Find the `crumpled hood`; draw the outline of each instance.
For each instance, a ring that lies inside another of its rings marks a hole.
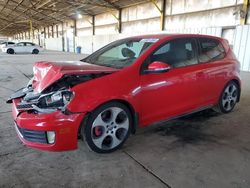
[[[41,92],[53,83],[58,80],[64,75],[81,74],[88,74],[103,73],[101,72],[107,73],[111,73],[119,70],[120,69],[111,68],[87,63],[79,61],[63,61],[49,62],[44,61],[40,62],[36,62],[33,68],[34,76],[33,83],[32,81],[32,86],[35,91],[39,93]]]

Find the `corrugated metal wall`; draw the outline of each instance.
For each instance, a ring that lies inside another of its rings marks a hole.
[[[236,55],[241,64],[241,70],[246,71],[250,71],[250,26],[248,25],[244,25],[246,26],[237,26],[235,32],[233,48]]]
[[[205,28],[193,28],[177,29],[168,29],[162,33],[181,33],[196,34],[200,34],[211,35],[221,37],[222,35],[222,28],[220,27],[209,27]]]
[[[234,52],[241,64],[241,70],[244,71],[249,71],[250,73],[250,25],[246,25],[242,26],[237,26],[234,30],[234,36],[232,41],[229,38],[228,40],[232,42],[232,44]],[[211,35],[221,37],[223,36],[223,28],[221,27],[212,27],[208,28],[197,28],[181,29],[177,29],[167,30],[163,32],[170,33],[183,33],[202,34]]]
[[[246,25],[242,26],[241,25],[234,27],[225,28],[221,27],[216,27],[198,28],[172,29],[168,29],[163,32],[164,33],[186,33],[199,34],[203,34],[221,37],[223,37],[227,39],[233,47],[234,52],[241,64],[241,70],[250,72],[250,25]],[[231,32],[229,35],[225,35],[228,30],[234,31],[232,36],[230,36]]]

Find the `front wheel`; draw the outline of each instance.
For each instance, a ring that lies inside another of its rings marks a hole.
[[[11,48],[7,50],[7,53],[10,54],[14,54],[15,53],[13,49]]]
[[[114,151],[120,148],[129,136],[132,123],[132,118],[130,110],[123,104],[116,102],[111,102],[103,105],[99,107],[91,113],[87,121],[86,125],[83,126],[85,140],[90,148],[92,150],[98,153],[109,153]]]
[[[232,81],[228,83],[224,89],[220,97],[219,105],[219,110],[223,113],[227,113],[231,112],[234,108],[238,100],[240,93],[239,86],[234,82]]]

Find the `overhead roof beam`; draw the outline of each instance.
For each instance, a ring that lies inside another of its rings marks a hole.
[[[26,13],[27,10],[23,11],[21,11],[18,9],[16,9],[14,13],[19,13],[12,16],[15,17],[15,19],[14,17],[11,21],[10,19],[9,22],[14,22],[16,21],[16,16],[17,18],[21,17],[23,19],[31,19],[34,21],[39,22],[39,21],[34,18],[35,17],[31,18],[29,14]],[[11,8],[7,7],[4,8],[7,9],[13,13],[13,10]],[[10,14],[6,15],[8,16],[4,15],[2,16],[6,17],[9,17]]]
[[[115,9],[119,10],[121,8],[108,0],[103,0],[104,2],[111,6]]]
[[[30,16],[27,12],[26,14],[26,11],[21,11],[17,9],[17,10],[14,12],[19,13],[21,14],[14,15],[15,19],[13,18],[12,20],[9,20],[9,22],[14,22],[19,20],[16,20],[16,16],[17,17],[19,18],[20,17],[23,19],[30,19],[37,22],[44,23],[35,18]],[[12,9],[8,7],[5,7],[5,9],[7,9],[11,11],[12,11]],[[5,17],[8,17],[4,15],[2,15]]]
[[[55,15],[60,16],[60,15],[64,16],[66,18],[72,20],[70,19],[74,19],[73,18],[64,14],[63,11],[67,9],[69,11],[73,12],[73,11],[77,12],[77,10],[85,6],[85,3],[84,5],[76,6],[71,4],[67,2],[64,3],[66,3],[71,7],[69,8],[70,7],[65,7],[61,9],[56,12],[54,12],[50,14],[47,15],[50,16],[57,14]],[[80,10],[83,12],[87,14],[88,15],[92,15],[92,14],[84,10],[85,11]]]
[[[25,5],[21,4],[19,5],[27,9],[26,10],[26,11],[31,10],[35,12],[39,13],[44,16],[47,17],[49,17],[57,21],[62,21],[54,17],[50,16],[38,11],[39,10],[34,9],[33,6],[29,7],[28,7]],[[15,0],[9,0],[15,3],[19,3]]]
[[[8,17],[11,13],[12,12],[16,10],[18,6],[24,2],[24,0],[20,0],[19,2],[14,8],[7,16]]]
[[[51,2],[51,0],[47,0],[45,1],[39,5],[34,8],[39,9],[46,5],[50,2]]]
[[[7,0],[7,1],[3,7],[0,11],[1,12],[5,9],[9,2],[9,0]]]

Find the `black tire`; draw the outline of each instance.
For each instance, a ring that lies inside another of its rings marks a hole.
[[[94,151],[98,153],[109,153],[121,148],[121,147],[129,136],[131,131],[132,120],[132,116],[130,111],[127,106],[121,103],[112,101],[112,102],[106,103],[100,106],[93,111],[89,116],[85,124],[82,128],[82,134],[89,148]],[[122,116],[127,118],[122,120],[121,124],[128,124],[128,128],[124,129],[123,127],[119,127],[119,123],[116,121]],[[98,119],[100,116],[104,125],[96,126],[94,124]],[[99,148],[94,142],[94,140],[98,140],[101,139],[101,145]],[[118,112],[116,117],[113,117],[115,113],[111,110],[118,109],[122,110],[121,112],[115,111]],[[95,136],[98,127],[98,134],[102,135]],[[111,115],[107,115],[108,112]],[[118,135],[118,133],[121,134],[122,135]],[[116,144],[115,141],[113,141],[116,140]],[[110,117],[110,122],[109,120]]]
[[[7,49],[7,53],[10,54],[14,54],[15,53],[13,49],[12,48],[8,48],[10,49]]]
[[[237,83],[233,81],[230,81],[224,88],[220,96],[220,97],[218,105],[218,111],[222,113],[227,113],[231,112],[234,108],[236,104],[238,101],[240,93],[240,89]]]
[[[39,50],[38,49],[34,49],[32,52],[32,54],[38,54],[39,52]]]

